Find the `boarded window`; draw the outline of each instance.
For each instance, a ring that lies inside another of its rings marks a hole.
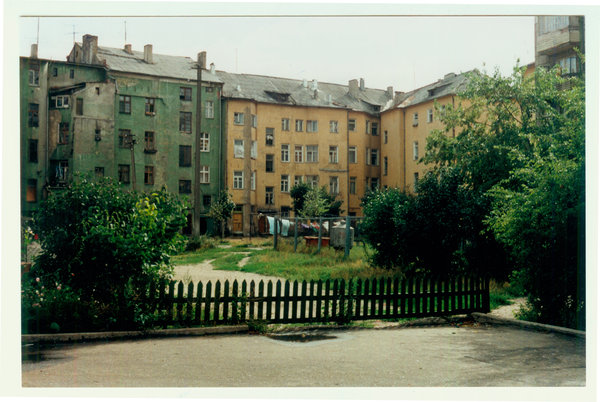
[[[192,147],[190,146],[184,145],[180,145],[179,148],[179,166],[182,167],[191,167],[192,161]]]
[[[27,184],[26,201],[29,202],[37,202],[37,180],[35,179],[29,179],[27,180]]]
[[[77,115],[82,116],[83,114],[83,110],[84,100],[81,98],[77,98],[76,103],[76,113]]]

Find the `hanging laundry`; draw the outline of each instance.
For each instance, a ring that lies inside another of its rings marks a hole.
[[[283,219],[285,220],[282,220],[282,225],[281,234],[284,236],[288,236],[288,231],[290,226],[290,222],[291,221]]]
[[[269,232],[270,234],[274,234],[274,228],[275,224],[274,222],[274,218],[270,216],[267,216],[267,220],[269,225]]]

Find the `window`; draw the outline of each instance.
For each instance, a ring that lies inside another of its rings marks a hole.
[[[378,129],[378,123],[374,122],[372,123],[371,124],[371,135],[376,136],[380,135],[379,134]]]
[[[282,144],[281,147],[281,162],[289,162],[290,155],[289,154],[289,144]]]
[[[370,121],[367,120],[366,123],[366,134],[369,134],[370,132]]]
[[[289,131],[290,129],[290,119],[284,119],[286,118],[282,119],[282,131]]]
[[[289,192],[290,187],[289,186],[289,175],[281,175],[281,192]]]
[[[213,93],[213,87],[205,87],[205,92],[208,93]]]
[[[379,179],[377,178],[371,178],[371,190],[375,191],[376,190],[378,189],[379,185]]]
[[[413,116],[413,126],[417,126],[418,124],[418,113],[414,113]]]
[[[349,188],[350,195],[351,194],[356,194],[356,184],[357,178],[355,177],[350,177]]]
[[[242,113],[234,113],[234,125],[244,125],[244,114]]]
[[[318,132],[318,121],[308,120],[307,123],[307,132]]]
[[[330,146],[329,149],[329,162],[332,163],[338,163],[338,147],[336,146]]]
[[[266,128],[266,146],[273,146],[274,144],[274,128]]]
[[[306,147],[306,162],[309,163],[318,163],[318,146],[316,145],[309,145],[307,146]]]
[[[418,160],[419,156],[418,142],[415,141],[413,144],[413,160]]]
[[[379,166],[379,150],[377,149],[372,149],[371,152],[371,165],[374,166]]]
[[[562,59],[558,63],[562,69],[562,73],[565,74],[573,74],[578,72],[578,65],[577,58],[575,57],[570,57]]]
[[[70,75],[69,75],[72,80],[74,77],[74,69],[70,69]]]
[[[144,179],[144,184],[149,185],[153,185],[154,183],[154,166],[145,166]]]
[[[131,114],[131,97],[122,95],[120,96],[119,97],[119,113],[130,114]],[[57,107],[59,107],[58,104]]]
[[[303,176],[301,175],[298,175],[294,176],[294,186],[296,186],[302,183],[303,181]]]
[[[244,187],[244,172],[242,171],[234,171],[233,174],[233,189],[243,189]]]
[[[67,95],[58,95],[60,96],[55,96],[51,97],[50,102],[50,107],[53,108],[68,108],[69,106],[69,96]]]
[[[124,183],[129,183],[130,181],[130,165],[123,165],[119,164],[118,167],[118,181]]]
[[[365,161],[366,165],[370,165],[371,163],[370,158],[371,150],[370,148],[366,148],[365,157]]]
[[[95,89],[96,94],[99,95],[100,93],[100,89],[101,88],[97,87]]]
[[[388,130],[384,131],[384,144],[387,144],[388,142],[388,131],[386,131]]]
[[[418,173],[414,173],[414,191],[416,194],[418,186],[419,175]]]
[[[234,158],[243,158],[244,156],[244,140],[234,140]]]
[[[191,180],[179,180],[179,193],[184,194],[191,194],[192,191]]]
[[[37,202],[37,180],[35,179],[29,179],[27,180],[26,201],[29,202]]]
[[[339,178],[336,176],[330,176],[329,185],[329,190],[330,194],[338,194],[339,192]]]
[[[29,162],[34,163],[38,163],[38,140],[29,140],[29,159],[28,157]]]
[[[251,190],[256,190],[256,171],[252,171],[254,172],[251,172]]]
[[[180,145],[179,148],[179,167],[191,167],[192,163],[192,147],[189,145]]]
[[[146,131],[144,135],[144,150],[147,151],[154,151],[155,149],[155,138],[154,134],[156,133],[150,131]]]
[[[432,110],[431,108],[427,110],[427,123],[429,123],[433,122],[433,108]]]
[[[209,152],[210,150],[210,137],[209,133],[201,133],[200,136],[200,151],[203,152]]]
[[[269,205],[273,205],[274,203],[274,187],[266,187],[265,190],[265,204]]]
[[[203,195],[203,206],[210,206],[212,202],[212,196],[210,195]]]
[[[28,126],[31,127],[39,127],[39,104],[35,104],[31,103],[28,106]]]
[[[330,121],[330,132],[333,133],[338,133],[339,125],[338,126],[338,121]]]
[[[294,159],[295,163],[302,163],[304,158],[303,157],[303,146],[301,145],[295,145],[294,150]]]
[[[200,166],[200,183],[206,184],[210,183],[210,166]]]
[[[349,163],[357,163],[357,150],[356,146],[353,146],[348,148],[348,159]]]
[[[104,177],[104,167],[95,167],[95,175],[99,177]]]
[[[58,143],[60,144],[64,144],[68,143],[69,139],[69,123],[67,122],[65,123],[59,123],[59,138]]]
[[[266,172],[274,172],[274,155],[272,154],[267,154],[266,157]]]
[[[84,100],[81,98],[77,98],[76,103],[76,115],[82,116],[83,114],[83,108]]]
[[[206,101],[205,104],[205,116],[207,119],[211,119],[214,118],[214,105],[213,101]]]
[[[192,88],[188,87],[180,87],[180,100],[187,101],[191,101],[192,99]]]
[[[318,187],[319,183],[319,177],[316,175],[308,175],[310,176],[306,176],[306,182],[313,188],[314,188]]]
[[[58,70],[57,68],[53,68],[52,72],[52,76],[55,77],[59,76],[58,75]]]
[[[192,131],[192,113],[190,112],[180,112],[179,126],[179,130],[180,132],[191,133]]]
[[[385,176],[387,176],[388,172],[388,156],[384,157],[383,174]]]
[[[251,119],[252,126],[253,128],[257,128],[257,117],[256,115],[253,115],[251,116],[252,120]]]
[[[295,129],[296,132],[303,132],[303,120],[296,120]]]
[[[118,146],[127,148],[130,147],[131,141],[131,131],[127,129],[119,129],[118,133],[119,137],[118,142]]]
[[[39,86],[39,64],[34,64],[32,63],[29,68],[29,85],[35,86]]]
[[[148,115],[154,115],[155,113],[155,99],[151,98],[146,98],[145,101],[145,114]]]
[[[355,132],[356,130],[356,119],[349,119],[348,123],[348,127],[349,131],[351,131]]]

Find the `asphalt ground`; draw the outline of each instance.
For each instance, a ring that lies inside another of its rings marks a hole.
[[[483,324],[475,326],[441,326],[376,329],[316,330],[270,336],[254,334],[220,335],[143,339],[124,341],[107,340],[42,346],[35,344],[23,347],[22,388],[53,387],[306,387],[586,387],[586,338],[507,326]]]

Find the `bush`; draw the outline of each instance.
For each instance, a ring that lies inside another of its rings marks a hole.
[[[189,252],[197,251],[203,249],[208,249],[215,248],[217,244],[216,240],[210,237],[206,236],[201,236],[195,237],[189,239],[186,244],[185,250]]]

